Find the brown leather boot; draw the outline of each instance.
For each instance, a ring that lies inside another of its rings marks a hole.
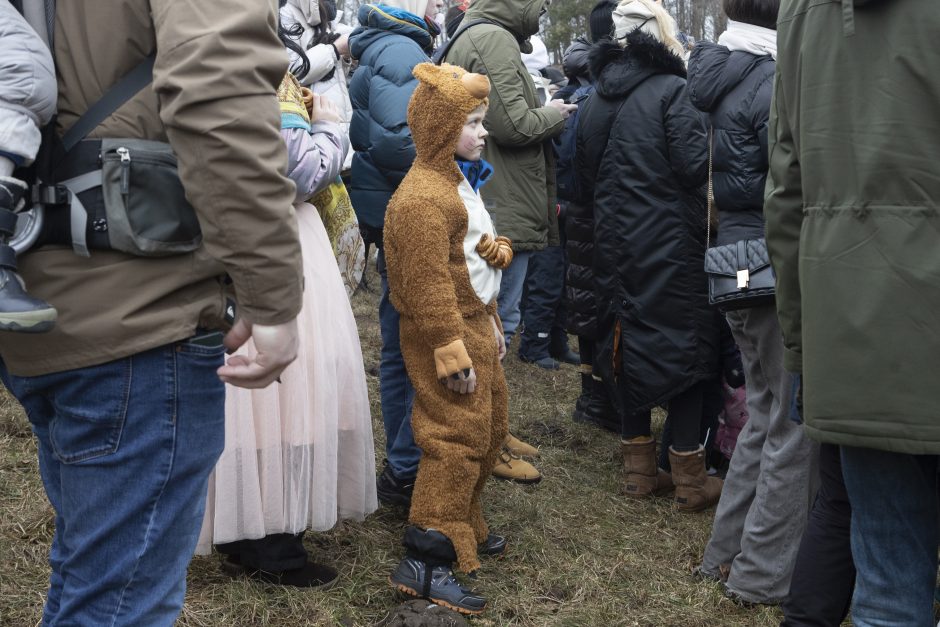
[[[658,468],[656,461],[656,442],[650,437],[645,439],[621,440],[624,476],[622,493],[627,496],[637,498],[664,495],[674,488],[670,474]]]
[[[675,501],[678,508],[683,511],[694,512],[701,511],[717,503],[721,494],[723,483],[721,479],[708,476],[706,472],[704,447],[699,446],[698,450],[689,452],[677,452],[670,446],[669,451],[669,457],[672,470],[672,478],[676,486]]]

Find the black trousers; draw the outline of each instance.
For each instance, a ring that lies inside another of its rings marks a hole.
[[[704,381],[695,384],[686,390],[669,400],[667,421],[671,423],[672,441],[675,448],[680,451],[687,451],[694,450],[698,447],[700,434],[700,426],[702,417],[703,397],[708,381]],[[621,435],[624,440],[651,434],[651,414],[649,409],[630,415],[621,416],[622,422]]]
[[[243,540],[230,543],[216,545],[216,549],[221,553],[238,558],[245,568],[275,573],[302,568],[308,560],[308,554],[303,545],[304,532],[297,534],[272,534],[259,539],[251,540]]]
[[[530,257],[520,306],[523,326],[519,350],[520,355],[529,360],[536,360],[550,356],[552,336],[559,335],[567,344],[567,336],[565,332],[566,309],[564,299],[566,262],[564,248],[560,246],[550,246],[542,250],[534,252]]]
[[[781,605],[785,617],[780,627],[838,627],[848,614],[853,592],[856,572],[851,551],[850,534],[851,509],[843,479],[839,447],[831,444],[821,444],[819,458],[820,486],[802,538],[795,565],[788,600]]]

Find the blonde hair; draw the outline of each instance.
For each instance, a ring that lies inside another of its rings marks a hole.
[[[614,11],[614,21],[616,26],[618,10],[633,4],[640,4],[648,11],[651,19],[655,20],[656,24],[654,28],[650,28],[646,25],[640,26],[644,32],[654,37],[666,46],[680,58],[684,58],[686,53],[684,46],[680,43],[677,37],[677,26],[675,20],[663,6],[655,0],[622,0]],[[626,45],[625,36],[636,27],[631,28],[619,38],[620,45]]]

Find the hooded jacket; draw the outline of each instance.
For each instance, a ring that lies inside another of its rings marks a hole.
[[[929,0],[834,1],[791,0],[782,4],[778,20],[778,59],[770,127],[770,162],[765,209],[767,240],[777,278],[777,309],[784,337],[786,368],[803,373],[804,415],[808,435],[824,442],[913,454],[940,454],[940,402],[936,390],[936,374],[940,368],[940,260],[937,254],[938,206],[940,199],[940,130],[935,117],[940,104],[936,77],[940,56],[935,41],[940,19],[936,4]]]
[[[432,39],[423,18],[401,9],[379,4],[367,4],[360,7],[358,17],[360,25],[350,36],[350,52],[360,63],[350,83],[349,92],[353,110],[349,139],[355,152],[352,162],[352,174],[349,190],[350,198],[360,223],[378,230],[382,229],[387,203],[413,163],[415,154],[407,119],[408,102],[418,82],[411,73],[418,63],[428,61]]]
[[[7,367],[15,375],[30,376],[97,365],[192,336],[197,327],[221,328],[229,274],[242,316],[256,323],[270,325],[288,322],[299,313],[303,287],[296,219],[293,212],[294,186],[284,175],[287,163],[275,91],[286,71],[287,60],[276,34],[276,12],[273,3],[242,0],[220,4],[183,0],[125,0],[113,3],[79,0],[57,3],[54,42],[58,84],[58,132],[64,132],[117,81],[150,54],[156,52],[152,85],[140,91],[91,133],[90,137],[135,138],[169,141],[177,155],[179,172],[187,197],[199,217],[204,245],[192,253],[159,258],[132,257],[115,251],[95,251],[86,259],[63,247],[45,246],[20,257],[20,272],[33,295],[54,304],[60,313],[55,329],[43,335],[0,333],[0,352]]]
[[[770,55],[759,56],[743,51],[731,51],[723,46],[703,41],[694,47],[689,60],[688,91],[693,104],[699,109],[709,114],[713,136],[712,161],[714,198],[719,214],[718,245],[730,244],[743,239],[764,238],[763,202],[767,168],[767,131],[775,63]]]
[[[558,239],[553,160],[549,140],[563,130],[564,122],[561,112],[540,105],[534,83],[521,59],[521,52],[529,53],[533,50],[528,38],[539,31],[539,13],[546,0],[475,0],[467,11],[463,25],[482,19],[492,22],[473,26],[460,35],[447,53],[445,60],[473,72],[488,75],[491,84],[490,104],[485,123],[490,134],[483,157],[496,169],[491,181],[482,191],[484,201],[493,218],[497,231],[513,240],[514,251],[541,250],[548,244],[558,245]]]
[[[319,2],[314,3],[317,12],[311,12],[312,6],[305,0],[291,0],[278,10],[281,22],[285,29],[289,31],[294,28],[300,28],[300,36],[289,35],[306,51],[306,57],[310,67],[305,76],[298,77],[298,81],[316,94],[327,97],[338,108],[340,115],[340,122],[344,132],[348,136],[350,123],[352,116],[352,108],[348,91],[348,79],[347,75],[350,61],[339,56],[335,47],[325,43],[313,43],[315,27],[320,24]],[[349,26],[337,21],[330,24],[330,29],[338,35],[352,31]],[[300,58],[296,52],[288,48],[286,50],[291,68],[296,68],[300,63]],[[344,171],[351,167],[353,152],[349,151],[343,165]]]
[[[705,249],[705,197],[703,188],[707,177],[706,119],[687,99],[684,61],[653,37],[636,29],[626,37],[626,48],[610,41],[599,42],[591,52],[591,72],[596,78],[594,95],[582,106],[577,149],[577,169],[586,202],[593,203],[594,229],[594,266],[598,332],[594,368],[605,380],[619,382],[626,412],[638,411],[664,402],[699,381],[716,376],[719,314],[709,306],[703,264]]]

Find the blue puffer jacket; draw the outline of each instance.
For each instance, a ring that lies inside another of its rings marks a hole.
[[[360,62],[352,78],[349,89],[353,112],[349,137],[355,152],[352,164],[352,179],[349,188],[350,197],[361,225],[380,230],[383,225],[386,206],[414,160],[415,152],[407,121],[408,102],[418,82],[411,73],[415,65],[429,60],[432,40],[424,20],[404,10],[376,4],[365,4],[360,7],[358,14],[359,25],[350,36],[351,55]]]

